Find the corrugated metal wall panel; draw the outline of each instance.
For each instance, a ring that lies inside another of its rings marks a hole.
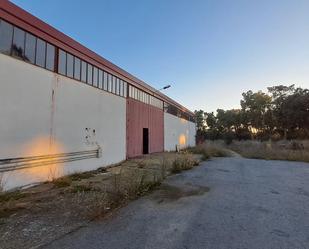
[[[163,110],[150,105],[145,104],[134,99],[128,98],[127,101],[127,156],[128,158],[139,156],[143,154],[143,128],[149,128],[149,153],[160,152],[164,151],[164,117]]]
[[[150,115],[149,119],[150,123],[149,122],[150,132],[150,151],[151,153],[158,152],[162,152],[164,149],[164,115],[163,111],[158,108],[151,106],[150,107]]]

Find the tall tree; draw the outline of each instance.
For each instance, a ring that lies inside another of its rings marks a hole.
[[[275,128],[283,130],[285,135],[284,135],[286,138],[286,133],[288,129],[288,123],[289,121],[286,116],[283,109],[283,106],[287,98],[295,92],[295,85],[286,86],[282,85],[277,85],[279,86],[268,87],[268,92],[272,95],[272,99],[273,120]]]
[[[248,126],[249,125],[258,130],[264,130],[265,126],[265,113],[270,109],[272,100],[271,96],[270,96],[265,93],[261,91],[255,92],[255,93],[250,90],[245,93],[242,94],[243,98],[240,103],[241,103],[242,110],[247,113],[247,117],[249,122]]]
[[[197,111],[193,112],[195,113],[196,125],[198,131],[204,131],[206,127],[205,126],[205,118],[204,111],[202,110]]]

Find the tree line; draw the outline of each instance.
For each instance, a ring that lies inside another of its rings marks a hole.
[[[242,98],[240,102],[241,109],[231,109],[229,110],[217,109],[216,113],[212,112],[204,112],[203,110],[195,111],[195,116],[197,124],[197,140],[200,141],[207,139],[213,140],[218,139],[223,139],[230,143],[234,139],[243,140],[252,139],[265,140],[274,139],[272,140],[289,139],[309,139],[309,89],[304,89],[291,84],[290,86],[278,85],[279,86],[268,87],[266,93],[262,91],[254,92],[250,90],[246,92],[242,93]]]

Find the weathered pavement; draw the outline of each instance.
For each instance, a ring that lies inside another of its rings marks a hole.
[[[156,191],[150,195],[133,202],[119,211],[111,217],[91,224],[52,243],[44,248],[104,248],[108,249],[155,248],[163,249],[167,248],[216,249],[242,249],[246,248],[255,249],[309,249],[309,164],[303,163],[275,161],[254,160],[239,158],[224,158],[210,160],[195,169],[170,177],[164,184],[161,190]]]

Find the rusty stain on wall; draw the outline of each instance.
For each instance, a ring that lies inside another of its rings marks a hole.
[[[53,144],[54,136],[54,120],[56,109],[56,91],[58,87],[59,81],[60,80],[58,75],[56,74],[54,74],[52,83],[51,96],[51,109],[50,126],[50,146],[54,145]]]

